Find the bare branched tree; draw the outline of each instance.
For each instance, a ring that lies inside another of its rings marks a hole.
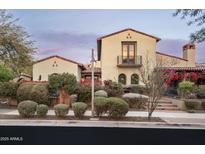
[[[165,85],[166,75],[163,70],[163,67],[167,67],[176,64],[176,62],[173,58],[173,60],[163,60],[158,59],[157,62],[153,61],[153,58],[149,57],[148,54],[149,53],[148,51],[143,61],[143,65],[140,69],[140,73],[142,82],[144,83],[149,97],[147,105],[148,115],[148,119],[151,119],[152,114],[156,108],[159,102],[159,101],[162,97],[163,93],[165,89]]]

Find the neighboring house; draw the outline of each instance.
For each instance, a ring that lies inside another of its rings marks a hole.
[[[148,64],[151,71],[155,66],[159,66],[159,62],[161,64],[160,67],[178,68],[181,67],[187,69],[196,67],[195,54],[195,45],[191,43],[187,44],[183,46],[183,56],[182,58],[170,55],[156,51],[156,46],[158,41],[160,41],[160,38],[129,28],[107,35],[103,36],[97,39],[98,59],[101,63],[101,75],[102,81],[107,80],[112,80],[126,85],[133,84],[142,84],[140,77],[140,69],[143,65],[146,69]]]
[[[31,81],[32,80],[32,76],[28,74],[24,73],[20,73],[20,74],[12,80],[15,82],[20,82],[27,81]]]
[[[81,77],[81,72],[84,68],[85,67],[81,64],[72,60],[63,57],[57,56],[59,55],[55,55],[36,61],[33,65],[33,80],[36,81],[46,81],[48,80],[48,76],[54,73],[59,73],[59,74],[63,73],[67,73],[74,74],[77,78],[78,81],[80,81]]]

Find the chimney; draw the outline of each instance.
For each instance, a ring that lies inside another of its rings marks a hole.
[[[195,44],[193,43],[189,43],[183,46],[183,58],[187,60],[188,60],[187,65],[189,67],[195,67],[196,65],[196,57]]]

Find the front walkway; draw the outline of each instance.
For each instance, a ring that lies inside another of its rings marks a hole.
[[[34,120],[18,120],[18,124],[31,125],[46,125],[50,126],[54,125],[61,126],[68,126],[66,125],[73,126],[77,126],[81,125],[86,126],[100,126],[119,127],[137,127],[141,126],[146,127],[151,127],[155,126],[157,127],[162,126],[164,127],[166,123],[166,127],[185,126],[190,126],[200,128],[205,128],[205,113],[189,113],[182,111],[156,111],[153,113],[153,117],[160,117],[161,119],[165,121],[165,123],[159,122],[136,122],[116,121],[85,121],[75,120],[71,121],[65,120],[41,120],[41,119],[33,121]],[[126,116],[131,117],[147,117],[147,112],[143,111],[129,111]],[[0,114],[9,115],[19,115],[17,110],[15,109],[10,109],[12,110],[6,109],[0,109]],[[0,120],[0,125],[3,125],[16,124],[17,120],[10,120],[6,119],[4,120]],[[54,110],[49,110],[47,115],[55,115]],[[84,115],[91,116],[91,111],[87,111]],[[72,110],[70,110],[68,115],[74,115]]]

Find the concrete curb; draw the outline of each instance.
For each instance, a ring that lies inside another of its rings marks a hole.
[[[59,127],[100,127],[117,128],[115,127],[122,128],[153,128],[168,129],[166,128],[173,129],[205,129],[205,124],[198,123],[190,124],[173,123],[159,122],[137,122],[117,121],[99,121],[79,120],[13,120],[8,119],[4,120],[0,120],[0,126],[40,126]]]

